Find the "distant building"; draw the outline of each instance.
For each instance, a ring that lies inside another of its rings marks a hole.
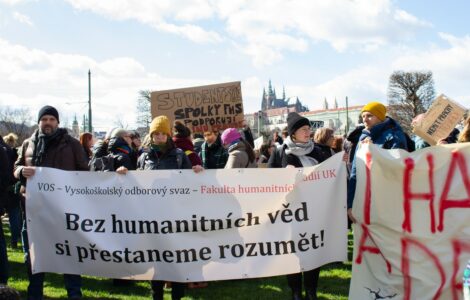
[[[289,102],[293,97],[286,98],[285,88],[283,86],[283,93],[282,98],[277,98],[276,94],[276,90],[272,88],[271,80],[269,80],[268,91],[264,88],[261,103],[261,111],[267,111],[271,109],[284,108],[286,107],[291,108],[295,108],[295,112],[303,112],[308,111],[308,108],[302,104],[298,97],[295,97],[296,99],[295,103],[291,104]]]
[[[314,110],[312,111],[302,113],[300,114],[312,121],[323,121],[323,127],[327,127],[335,130],[335,134],[344,134],[348,131],[352,131],[359,123],[360,112],[364,105],[360,105],[358,106],[352,106],[347,108],[345,107],[340,107],[329,109]],[[345,120],[347,115],[347,121]]]
[[[297,96],[294,104],[290,104],[288,101],[294,97],[286,98],[284,87],[282,98],[277,98],[275,89],[272,88],[271,80],[269,83],[268,90],[264,89],[261,104],[261,110],[252,114],[246,114],[245,119],[255,135],[259,137],[259,132],[264,133],[269,133],[275,130],[280,131],[287,126],[287,115],[291,112],[296,112],[304,116],[310,120],[313,128],[323,127],[327,127],[335,130],[335,134],[344,134],[351,131],[358,125],[360,113],[363,105],[347,107],[339,107],[336,98],[333,104],[331,110],[326,97],[323,102],[323,109],[318,110],[308,111],[308,108],[301,103]]]
[[[75,114],[74,120],[72,124],[72,136],[76,138],[79,138],[80,132],[80,130],[79,125]]]

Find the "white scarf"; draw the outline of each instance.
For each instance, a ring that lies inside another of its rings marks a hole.
[[[287,148],[285,152],[287,154],[292,154],[298,157],[302,165],[302,167],[306,167],[313,166],[318,164],[318,161],[312,157],[307,155],[308,154],[312,152],[314,147],[314,143],[310,140],[306,143],[296,143],[292,140],[290,136],[285,139],[284,144],[286,144]]]

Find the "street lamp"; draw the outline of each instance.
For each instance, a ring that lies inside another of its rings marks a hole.
[[[88,104],[89,108],[88,119],[88,124],[89,132],[93,135],[92,121],[92,117],[91,100],[91,72],[89,69],[88,76],[88,87],[89,97]]]
[[[349,132],[349,124],[348,109],[348,98],[346,95],[346,119],[345,134],[347,135]]]
[[[258,111],[258,137],[262,136],[261,135],[260,131],[261,125],[262,115],[262,111],[260,111],[262,110]]]

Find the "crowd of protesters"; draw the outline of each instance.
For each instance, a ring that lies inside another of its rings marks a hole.
[[[78,140],[69,135],[66,129],[60,127],[59,113],[53,106],[44,106],[37,114],[38,129],[18,148],[16,135],[12,133],[0,138],[0,207],[9,217],[12,249],[18,247],[18,242],[22,240],[29,283],[27,293],[29,299],[43,299],[44,273],[32,274],[29,250],[26,217],[24,207],[24,195],[27,179],[35,175],[35,168],[40,166],[68,170],[108,171],[124,174],[131,170],[145,170],[192,169],[196,174],[206,169],[267,167],[272,168],[302,168],[320,164],[336,153],[345,151],[343,158],[348,166],[349,174],[347,199],[348,215],[351,222],[356,221],[352,213],[356,183],[356,165],[355,152],[360,143],[373,143],[384,149],[403,149],[409,151],[430,146],[418,137],[410,138],[396,121],[387,115],[386,107],[378,102],[371,102],[364,106],[361,112],[362,123],[347,136],[336,136],[331,128],[319,128],[313,134],[310,120],[294,112],[287,115],[287,127],[281,133],[274,131],[270,139],[255,150],[253,135],[245,122],[242,129],[230,128],[223,131],[207,131],[202,134],[194,133],[180,122],[171,123],[167,116],[157,116],[151,122],[148,134],[141,140],[139,133],[121,128],[110,128],[103,140],[95,141],[92,133],[82,133]],[[294,300],[307,299],[317,299],[317,289],[321,267],[301,273],[287,275],[287,282]],[[82,299],[81,289],[82,283],[80,275],[64,274],[64,281],[69,299]],[[0,284],[6,285],[8,281],[8,265],[6,240],[2,229],[0,233]],[[470,118],[466,118],[462,132],[455,131],[438,143],[470,142]],[[163,299],[165,281],[151,281],[153,299]],[[185,284],[172,281],[172,299],[181,299],[185,292]],[[207,283],[190,283],[194,287],[206,287]],[[125,280],[114,280],[117,285],[127,284]]]

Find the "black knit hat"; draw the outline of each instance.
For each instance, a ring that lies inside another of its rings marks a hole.
[[[182,123],[178,121],[175,121],[174,126],[174,136],[177,137],[182,138],[186,138],[190,136],[191,134],[191,132],[189,128],[187,127]]]
[[[38,115],[38,124],[40,120],[44,115],[51,115],[55,117],[60,124],[59,118],[59,114],[58,111],[54,107],[47,105],[43,107],[42,107],[39,112]]]
[[[308,119],[299,115],[299,114],[295,112],[292,112],[288,114],[287,119],[287,128],[289,136],[293,135],[297,129],[301,127],[306,125],[310,126],[310,123]]]

